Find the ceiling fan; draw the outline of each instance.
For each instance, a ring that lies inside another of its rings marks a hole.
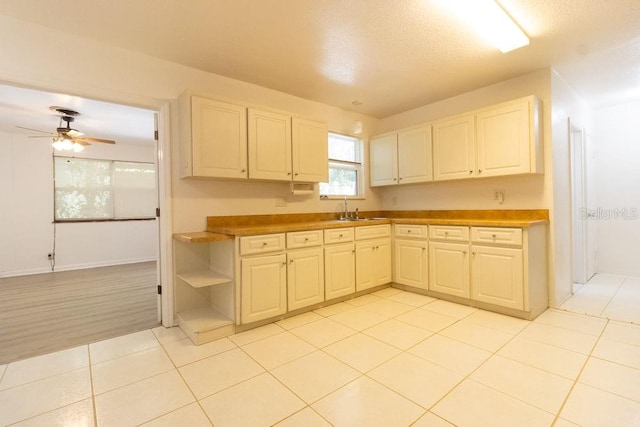
[[[38,135],[30,136],[30,138],[47,137],[52,137],[53,141],[52,146],[58,151],[72,151],[77,152],[81,151],[92,142],[111,144],[116,144],[113,140],[85,136],[82,132],[72,128],[70,125],[80,113],[76,111],[57,106],[51,106],[49,109],[59,114],[60,118],[59,127],[56,128],[56,132],[50,132],[18,126],[15,127],[28,130],[48,134],[46,135]]]

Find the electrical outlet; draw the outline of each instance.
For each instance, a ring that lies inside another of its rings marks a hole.
[[[276,198],[275,201],[275,207],[286,207],[287,205],[287,203],[285,199],[283,198]]]
[[[505,193],[506,193],[504,189],[496,189],[498,190],[494,190],[494,195],[493,199],[499,202],[499,204],[503,204],[505,199]]]

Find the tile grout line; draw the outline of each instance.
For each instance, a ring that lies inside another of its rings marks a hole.
[[[91,394],[91,398],[93,415],[93,421],[94,427],[98,427],[97,407],[95,398],[96,398],[94,385],[93,370],[93,366],[91,358],[91,353],[89,344],[86,345],[87,351],[88,363]]]
[[[553,421],[552,425],[555,425],[560,418],[560,415],[564,409],[579,380],[583,373],[585,368],[592,356],[606,329],[610,322],[610,320],[606,319],[605,325],[600,333],[591,350],[587,356],[581,368],[572,384],[561,405]]]

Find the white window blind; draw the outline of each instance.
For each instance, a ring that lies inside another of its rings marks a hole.
[[[54,157],[55,187],[55,220],[98,220],[144,218],[154,217],[157,204],[155,165],[150,163],[123,162],[119,161]]]

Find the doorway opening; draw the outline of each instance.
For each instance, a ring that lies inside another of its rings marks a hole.
[[[161,268],[159,224],[155,209],[158,205],[159,147],[155,139],[155,111],[72,96],[17,87],[0,85],[0,97],[3,101],[0,123],[0,193],[10,209],[3,209],[0,216],[0,315],[3,331],[0,341],[0,364],[133,332],[159,325],[161,309],[158,294]],[[89,218],[80,220],[60,221],[54,213],[60,190],[54,181],[55,164],[54,159],[108,161],[119,163],[110,177],[100,182],[105,186],[99,190],[89,188],[83,195],[79,188],[66,188],[71,197],[82,198],[89,203],[103,203],[111,197],[111,204],[117,204],[112,192],[120,191],[118,209],[126,211],[126,204],[142,200],[134,194],[140,190],[134,180],[127,179],[137,164],[154,165],[156,177],[150,180],[155,201],[149,213],[127,217]],[[56,153],[52,147],[52,135],[56,138],[59,117],[51,113],[50,106],[62,106],[79,112],[73,127],[86,135],[117,141],[112,145],[93,141],[80,153]]]

